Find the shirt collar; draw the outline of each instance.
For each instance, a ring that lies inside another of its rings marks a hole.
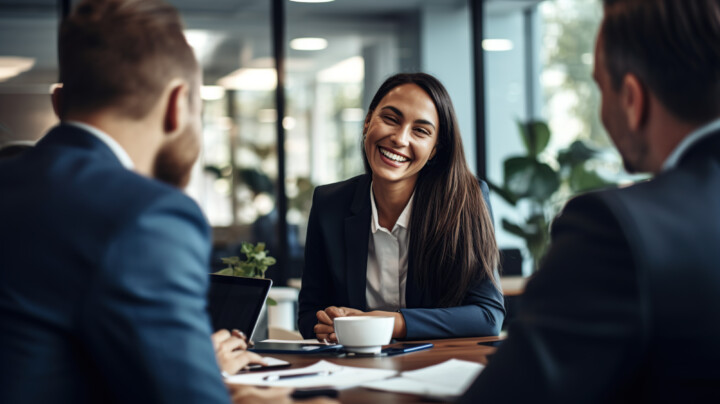
[[[662,172],[676,167],[683,155],[695,144],[704,138],[720,129],[720,118],[719,118],[699,128],[692,132],[681,141],[665,161],[662,167]]]
[[[134,164],[131,158],[119,143],[109,135],[97,128],[82,122],[74,121],[63,121],[63,125],[73,126],[84,130],[90,133],[106,144],[124,167],[130,170],[134,169]]]
[[[414,196],[414,191],[407,204],[403,210],[391,232],[394,232],[395,228],[401,227],[408,230],[410,217],[412,211],[412,207]],[[371,230],[373,234],[377,232],[381,227],[379,223],[379,219],[373,191],[373,184],[371,181],[370,192],[370,196],[372,213],[371,224]]]

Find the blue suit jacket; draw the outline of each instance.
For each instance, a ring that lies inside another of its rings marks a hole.
[[[81,129],[61,125],[53,130],[31,150],[21,156],[0,163],[0,401],[4,403],[85,403],[96,402],[153,403],[228,402],[210,339],[211,331],[206,310],[207,266],[210,249],[209,228],[198,206],[178,190],[125,169],[104,142]]]
[[[309,220],[305,250],[305,263],[299,300],[299,329],[305,338],[315,337],[313,327],[317,323],[316,312],[330,306],[344,306],[367,311],[366,295],[367,261],[371,214],[370,190],[371,176],[363,175],[345,181],[316,188]],[[461,306],[439,309],[429,294],[415,286],[413,267],[409,266],[406,285],[406,308],[401,310],[407,329],[406,339],[420,339],[498,335],[505,315],[502,293],[486,277],[470,288]],[[489,207],[487,185],[481,181],[481,186],[486,203]]]

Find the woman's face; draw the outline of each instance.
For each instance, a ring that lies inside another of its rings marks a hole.
[[[436,108],[430,96],[416,84],[404,84],[394,88],[384,96],[378,105],[366,120],[364,132],[366,136],[364,142],[365,153],[373,173],[373,180],[377,182],[402,182],[414,187],[418,174],[428,161],[435,155],[439,122]]]

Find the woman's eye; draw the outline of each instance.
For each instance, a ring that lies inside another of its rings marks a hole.
[[[396,118],[392,116],[388,115],[385,115],[381,117],[386,121],[393,123],[397,123],[398,122]]]
[[[424,128],[416,128],[415,130],[420,133],[424,135],[430,135],[430,132]]]

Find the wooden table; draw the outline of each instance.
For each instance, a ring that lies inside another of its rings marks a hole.
[[[325,360],[340,365],[386,369],[401,371],[413,370],[440,363],[448,359],[453,358],[487,364],[487,355],[494,352],[496,348],[477,344],[481,341],[495,341],[501,339],[497,337],[481,337],[479,338],[465,338],[417,341],[418,342],[430,342],[435,345],[432,349],[387,357],[339,357],[332,355],[273,354],[269,356],[285,360],[291,363],[293,368],[299,368],[309,366],[320,360]],[[383,392],[357,387],[340,391],[339,401],[347,404],[360,403],[409,403],[428,402],[419,396],[408,394],[402,394]]]

